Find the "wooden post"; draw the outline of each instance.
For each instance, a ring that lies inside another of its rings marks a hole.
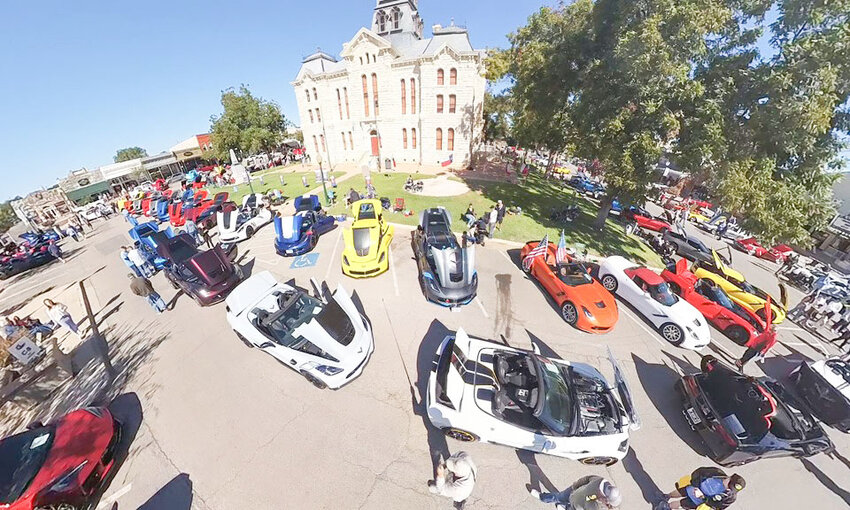
[[[114,369],[109,358],[108,349],[108,344],[99,332],[96,320],[90,305],[83,281],[79,281],[79,285],[87,316],[88,316],[92,333],[92,338],[95,343],[96,350],[102,361],[110,379],[114,379],[115,375]]]

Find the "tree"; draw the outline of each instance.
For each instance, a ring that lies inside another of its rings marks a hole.
[[[118,150],[113,158],[114,162],[117,163],[134,159],[145,157],[148,155],[145,149],[138,147],[130,147]]]
[[[9,202],[0,203],[0,233],[4,233],[19,221],[19,219],[12,208]]]
[[[510,94],[493,95],[490,91],[486,91],[484,99],[484,139],[488,142],[492,142],[496,140],[507,140],[512,137],[511,128],[512,107]]]
[[[248,155],[271,150],[279,144],[281,135],[285,130],[287,123],[277,104],[254,96],[246,86],[242,84],[238,91],[228,89],[222,92],[221,101],[224,110],[223,114],[211,117],[211,136],[213,156],[221,160],[229,160],[229,149],[237,149]]]

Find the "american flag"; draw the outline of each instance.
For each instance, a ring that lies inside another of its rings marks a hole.
[[[523,267],[526,271],[530,270],[531,265],[534,259],[547,253],[549,241],[548,240],[548,234],[546,234],[541,242],[534,248],[529,252],[523,260]]]
[[[556,252],[556,264],[561,264],[567,260],[567,247],[564,232],[562,229]]]

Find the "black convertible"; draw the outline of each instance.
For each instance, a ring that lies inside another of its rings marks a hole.
[[[700,261],[708,263],[713,263],[713,256],[710,249],[698,239],[692,236],[680,234],[666,229],[662,234],[662,240],[670,243],[675,246],[677,255],[692,261]]]
[[[682,398],[684,416],[691,428],[699,433],[708,450],[708,456],[722,466],[737,466],[763,458],[778,457],[807,457],[822,452],[830,452],[835,448],[822,428],[808,412],[802,410],[790,394],[776,381],[765,379],[759,380],[741,374],[711,356],[705,356],[702,361],[701,373],[693,375],[685,375],[675,385]]]
[[[460,248],[456,237],[450,228],[451,220],[447,211],[442,206],[424,210],[421,214],[419,227],[414,231],[412,241],[414,254],[417,260],[420,276],[420,283],[427,299],[442,306],[455,307],[469,303],[477,294],[478,275],[474,268],[474,246]]]

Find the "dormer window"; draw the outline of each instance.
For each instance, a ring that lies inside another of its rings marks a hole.
[[[400,23],[401,13],[400,9],[397,6],[392,9],[392,15],[393,29],[397,31],[400,27]]]
[[[387,14],[383,11],[378,11],[377,16],[377,22],[379,29],[379,33],[383,33],[386,32]]]

